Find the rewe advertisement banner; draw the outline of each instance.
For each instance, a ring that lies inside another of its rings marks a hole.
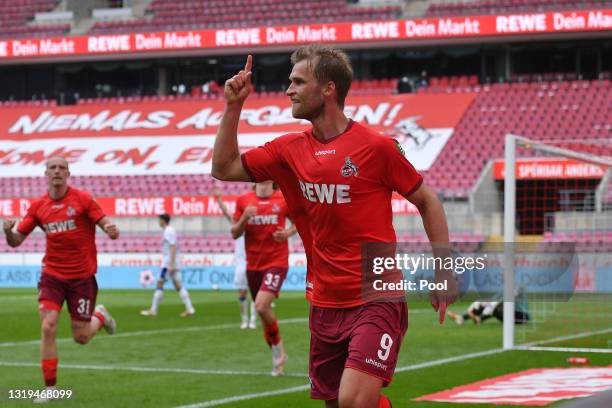
[[[48,108],[0,108],[0,177],[43,176],[45,159],[54,154],[60,154],[67,158],[73,175],[107,175],[210,174],[214,140],[223,110],[223,101],[137,103],[69,106]],[[428,170],[452,134],[455,127],[473,100],[476,94],[429,95],[425,94],[349,97],[344,110],[348,116],[400,141],[409,159],[418,170]],[[247,151],[285,133],[305,131],[309,125],[292,117],[290,101],[286,98],[248,100],[243,110],[239,126],[239,144],[242,151]]]
[[[230,48],[289,46],[317,42],[350,44],[355,43],[382,42],[403,40],[452,39],[512,36],[558,33],[571,33],[605,31],[612,29],[612,9],[607,9],[589,10],[453,17],[382,21],[292,25],[282,26],[182,31],[61,37],[41,39],[24,39],[0,41],[0,61],[5,60],[75,56],[122,55],[134,54],[202,50],[218,50]]]
[[[96,200],[106,215],[116,217],[155,217],[162,213],[166,213],[172,216],[223,216],[215,196],[171,196],[129,197],[97,197]],[[0,217],[22,217],[26,215],[28,209],[35,198],[0,198]],[[391,200],[392,213],[399,215],[414,215],[419,213],[414,205],[398,194],[394,193]],[[234,213],[238,196],[223,196],[222,200],[230,212]]]

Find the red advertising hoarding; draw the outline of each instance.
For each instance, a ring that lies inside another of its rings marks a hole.
[[[574,160],[558,159],[518,159],[515,165],[516,180],[560,179],[595,179],[603,177],[605,171],[602,167],[592,164]],[[494,163],[494,178],[497,180],[504,180],[505,165],[503,160],[496,160]]]
[[[222,216],[223,214],[214,196],[151,196],[147,197],[97,197],[96,199],[106,215],[116,217],[152,217],[163,213],[167,213],[173,216]],[[24,217],[34,198],[0,198],[0,218]],[[400,195],[394,193],[391,203],[394,214],[403,215],[411,215],[419,213],[416,207]],[[230,212],[234,212],[238,196],[225,196],[221,198]]]
[[[43,176],[45,159],[54,153],[67,157],[73,175],[129,175],[210,174],[213,144],[223,110],[223,101],[193,101],[189,102],[170,102],[85,105],[43,108],[0,108],[0,177],[30,177]],[[476,94],[403,94],[399,95],[348,97],[344,112],[350,117],[398,140],[417,169],[428,170],[452,134],[454,129],[474,98]],[[276,99],[248,99],[243,110],[238,130],[240,149],[246,151],[285,133],[305,130],[309,125],[292,117],[290,101],[286,98]]]
[[[492,37],[541,34],[607,31],[612,29],[612,9],[556,12],[526,13],[517,14],[438,18],[323,24],[309,24],[281,26],[164,32],[62,37],[42,39],[24,39],[0,41],[0,60],[54,57],[110,55],[173,52],[187,50],[210,50],[231,48],[289,46],[315,42],[338,43],[361,43],[405,40],[454,39],[477,37]]]

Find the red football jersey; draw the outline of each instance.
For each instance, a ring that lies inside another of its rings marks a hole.
[[[318,141],[312,134],[312,130],[282,136],[244,154],[242,160],[245,168],[254,181],[276,180],[281,167],[295,175],[294,184],[289,187],[280,185],[289,205],[290,214],[294,211],[304,211],[312,236],[312,246],[308,271],[313,281],[312,303],[321,307],[353,307],[364,303],[361,297],[361,244],[369,242],[396,242],[396,237],[392,222],[391,195],[394,190],[406,197],[418,189],[422,182],[422,177],[405,157],[397,142],[351,120],[345,132],[325,142]]]
[[[313,279],[310,267],[312,264],[311,257],[312,249],[312,236],[306,213],[301,204],[301,195],[298,180],[293,172],[278,163],[275,167],[271,162],[268,167],[269,171],[275,174],[275,182],[283,193],[283,197],[287,204],[289,211],[291,221],[295,226],[302,241],[305,251],[305,255],[307,263],[306,282],[306,297],[309,301],[312,297]],[[247,168],[246,163],[243,167]]]
[[[41,271],[65,279],[78,279],[90,277],[96,273],[97,267],[97,252],[95,242],[95,233],[96,223],[105,216],[102,210],[89,194],[69,186],[64,198],[53,200],[47,195],[33,202],[24,218],[20,223],[17,229],[20,234],[29,235],[37,225],[46,233],[46,249]]]
[[[277,190],[270,197],[260,198],[253,191],[239,197],[236,204],[235,221],[239,220],[246,208],[251,205],[257,208],[256,214],[248,220],[245,230],[245,246],[247,262],[247,269],[261,271],[276,267],[288,268],[288,241],[278,242],[273,239],[272,235],[279,227],[284,228],[288,210],[286,203],[281,193]]]

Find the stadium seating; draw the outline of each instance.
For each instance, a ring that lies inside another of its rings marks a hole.
[[[542,239],[540,248],[550,251],[554,251],[558,248],[563,248],[553,244],[566,243],[570,243],[574,245],[574,251],[577,253],[587,253],[591,252],[604,253],[612,253],[612,232],[603,230],[600,231],[593,231],[583,232],[579,231],[557,232],[545,232]]]
[[[483,86],[457,127],[453,135],[425,177],[433,187],[451,197],[465,197],[490,158],[503,158],[504,136],[509,132],[537,139],[568,143],[578,138],[582,140],[609,140],[612,130],[612,106],[610,100],[612,89],[612,82],[608,80],[576,81],[569,82],[498,84]],[[456,92],[456,88],[448,88],[445,92]]]
[[[118,240],[112,240],[103,234],[97,234],[96,241],[98,251],[102,253],[159,253],[161,248],[161,238],[159,233],[153,234],[126,233],[122,234],[122,238]],[[230,234],[220,234],[204,233],[202,234],[186,234],[180,235],[179,239],[180,251],[183,253],[232,253],[234,249],[234,241]],[[45,236],[41,233],[33,233],[19,248],[11,248],[7,246],[5,240],[0,240],[0,252],[44,252],[45,248]]]
[[[99,253],[148,253],[155,254],[160,252],[161,244],[161,238],[160,233],[124,233],[119,240],[112,240],[103,234],[96,234],[96,244]],[[180,253],[233,253],[235,243],[229,233],[207,233],[198,234],[180,234],[179,239]],[[0,252],[6,253],[45,252],[45,236],[41,233],[33,233],[19,248],[11,248],[7,246],[5,240],[0,240]],[[471,252],[476,250],[485,240],[485,236],[466,233],[451,235],[452,242],[456,242],[460,251]],[[415,244],[414,250],[430,252],[430,245],[425,234],[398,236],[398,241],[411,243]],[[290,251],[294,253],[304,253],[304,246],[297,235],[290,240]]]
[[[612,7],[612,1],[608,0],[502,0],[478,0],[476,1],[457,1],[441,3],[436,1],[430,4],[425,14],[425,17],[438,17],[461,16],[477,15],[506,14],[528,12],[536,12],[591,9],[603,9]]]
[[[477,92],[477,96],[458,125],[454,133],[429,171],[424,174],[428,183],[447,197],[461,198],[466,196],[490,158],[502,158],[505,133],[513,132],[528,137],[562,142],[566,144],[577,137],[584,140],[609,138],[612,133],[612,105],[610,101],[612,86],[611,80],[516,83],[485,85],[472,85],[473,79],[469,77],[458,77],[430,81],[439,84],[418,90],[426,93]],[[128,195],[139,196],[157,195],[171,186],[174,194],[181,195],[209,194],[214,183],[211,175],[194,175],[116,176],[74,176],[71,183],[88,191],[97,196]],[[35,197],[44,194],[46,186],[43,177],[5,178],[0,185],[0,197]],[[357,81],[352,95],[361,95],[372,93],[391,93],[395,84],[393,80]],[[240,194],[250,190],[249,183],[224,183],[220,185],[224,194]],[[95,100],[85,100],[81,103],[120,103],[131,98],[110,98]],[[283,97],[283,92],[260,93],[253,97]],[[142,97],[141,101],[165,100],[159,97]],[[612,194],[608,188],[605,202],[612,202]],[[174,100],[169,95],[166,100]]]
[[[128,176],[72,176],[70,183],[77,188],[81,188],[96,196],[159,196],[162,191],[171,191],[173,195],[205,195],[210,194],[214,186],[218,186],[222,193],[228,195],[236,195],[251,191],[251,183],[217,183],[210,175],[204,174],[196,175],[162,175]],[[44,195],[47,189],[45,179],[41,177],[8,177],[1,180],[0,187],[0,197],[15,197],[32,198]]]
[[[13,107],[17,108],[28,107],[53,107],[57,105],[56,100],[18,100],[20,101],[12,100],[6,101],[0,101],[0,107],[4,108],[7,107]]]
[[[229,28],[280,25],[286,25],[289,20],[292,24],[313,23],[326,23],[346,21],[375,20],[385,20],[397,18],[401,15],[401,7],[394,6],[348,7],[346,0],[325,0],[304,2],[300,0],[198,0],[194,1],[154,0],[146,11],[152,15],[152,19],[98,22],[91,28],[90,33],[116,33],[140,31],[184,30]]]
[[[70,24],[65,24],[28,25],[36,13],[52,11],[57,5],[60,0],[21,0],[17,1],[3,0],[0,3],[0,38],[20,38],[61,36],[67,33],[70,29]]]

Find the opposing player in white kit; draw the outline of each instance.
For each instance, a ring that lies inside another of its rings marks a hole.
[[[246,273],[246,259],[244,234],[235,240],[234,255],[235,272],[234,275],[234,284],[239,292],[239,296],[241,320],[240,328],[244,330],[248,328],[252,329],[256,329],[256,319],[257,315],[255,309],[255,303],[247,297],[248,285]],[[225,204],[222,200],[220,191],[216,189],[212,191],[216,198],[218,204],[225,217],[232,226],[233,222],[232,217]],[[250,319],[249,316],[249,301],[250,303]]]
[[[157,282],[157,286],[153,298],[151,308],[140,312],[144,316],[153,316],[157,315],[158,307],[163,297],[163,290],[165,282],[170,278],[179,294],[185,306],[185,311],[181,313],[180,317],[186,317],[195,314],[195,310],[192,304],[188,293],[181,283],[181,276],[178,267],[178,243],[176,231],[170,225],[170,216],[162,213],[159,217],[159,224],[163,231],[162,255],[163,255],[160,275]]]

